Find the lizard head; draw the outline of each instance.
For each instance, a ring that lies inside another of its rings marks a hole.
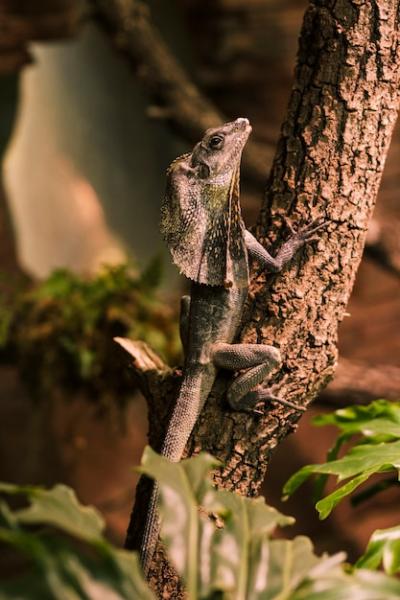
[[[244,287],[248,286],[248,275],[247,252],[244,239],[244,224],[241,216],[239,190],[239,177],[241,154],[252,128],[247,118],[239,118],[234,121],[206,131],[202,139],[194,148],[192,152],[181,157],[173,162],[168,172],[167,190],[162,209],[161,230],[170,250],[175,263],[186,277],[201,284],[213,286],[231,286]]]
[[[194,147],[191,159],[191,166],[197,168],[198,176],[202,179],[212,179],[219,176],[231,174],[237,170],[241,157],[242,151],[252,129],[247,118],[239,118],[234,121],[225,124],[220,127],[209,129],[205,132],[203,139]]]

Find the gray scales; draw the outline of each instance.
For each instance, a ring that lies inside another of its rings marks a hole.
[[[281,363],[281,357],[278,349],[270,345],[234,343],[240,325],[249,285],[249,258],[257,260],[267,272],[279,272],[284,266],[305,243],[318,239],[316,233],[325,223],[314,223],[295,232],[289,224],[291,235],[273,258],[245,227],[241,215],[239,192],[240,163],[242,152],[251,130],[248,118],[239,118],[218,128],[208,130],[192,152],[175,159],[167,171],[167,188],[161,211],[161,231],[171,253],[173,261],[191,282],[191,296],[183,296],[181,303],[180,330],[185,359],[181,386],[162,446],[162,455],[175,462],[181,459],[187,442],[215,381],[219,369],[244,372],[234,378],[227,390],[227,400],[233,410],[255,410],[259,403],[269,401],[280,402],[301,410],[301,408],[275,396],[262,384]],[[144,572],[148,575],[158,538],[160,527],[157,511],[159,491],[154,484],[139,552]],[[128,340],[116,339],[129,352]]]

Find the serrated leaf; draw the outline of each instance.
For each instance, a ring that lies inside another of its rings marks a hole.
[[[338,482],[349,479],[346,483],[324,499],[319,501],[316,506],[320,512],[321,518],[326,518],[339,501],[351,493],[372,475],[378,473],[394,469],[398,471],[400,467],[400,441],[384,442],[372,444],[362,444],[354,446],[346,455],[339,459],[316,465],[307,465],[294,474],[286,483],[282,491],[285,497],[289,496],[313,474],[336,475]]]
[[[313,419],[313,423],[318,426],[332,425],[338,427],[342,432],[348,436],[357,434],[361,434],[366,437],[372,438],[376,435],[383,434],[396,438],[400,438],[400,402],[389,402],[385,400],[377,400],[365,406],[361,405],[351,406],[337,410],[332,413],[317,416]]]
[[[104,528],[104,520],[94,507],[83,506],[79,503],[73,490],[64,485],[59,484],[48,490],[37,487],[21,486],[10,484],[0,483],[0,492],[7,494],[22,494],[28,498],[31,506],[13,512],[13,516],[19,523],[36,525],[45,524],[54,526],[73,536],[86,541],[102,541],[102,532]]]
[[[0,540],[3,546],[12,547],[17,553],[27,557],[32,567],[19,574],[17,579],[2,582],[0,596],[6,600],[13,598],[51,600],[124,600],[135,598],[146,600],[154,600],[154,596],[144,580],[136,554],[113,548],[102,535],[103,521],[94,509],[79,504],[73,491],[65,486],[56,486],[51,491],[29,486],[18,486],[11,484],[0,484],[0,492],[8,494],[19,494],[27,496],[32,503],[27,509],[12,511],[4,502],[0,503]],[[31,531],[30,525],[43,525],[57,528]],[[77,538],[80,542],[79,549],[71,544],[71,539]],[[58,530],[71,537],[60,536]]]

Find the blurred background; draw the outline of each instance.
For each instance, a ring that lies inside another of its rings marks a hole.
[[[251,120],[254,134],[243,159],[242,206],[247,226],[256,220],[289,94],[301,21],[307,3],[303,0],[154,0],[146,2],[58,0],[0,0],[0,153],[2,163],[0,193],[0,480],[15,482],[49,484],[62,481],[76,489],[80,501],[96,505],[106,517],[110,539],[122,543],[134,495],[136,476],[132,469],[139,461],[146,438],[146,407],[127,368],[127,361],[111,340],[118,334],[146,340],[172,365],[180,361],[180,348],[176,326],[178,301],[185,285],[172,266],[159,237],[158,222],[167,166],[175,157],[191,148],[206,127],[244,115]],[[333,437],[311,426],[312,416],[323,411],[380,397],[400,399],[400,131],[396,129],[367,243],[347,315],[340,328],[340,363],[336,379],[303,418],[298,431],[278,448],[263,488],[269,503],[279,506],[282,484],[302,464],[322,461]],[[395,489],[379,495],[355,509],[344,502],[321,527],[307,494],[297,495],[281,509],[297,518],[296,530],[314,538],[318,551],[346,549],[351,557],[362,551],[373,529],[392,525],[398,502]]]

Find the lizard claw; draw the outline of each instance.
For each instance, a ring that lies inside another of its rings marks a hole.
[[[263,403],[264,405],[267,404],[272,403],[272,404],[276,403],[296,410],[302,412],[306,411],[305,407],[294,403],[288,400],[281,398],[275,394],[272,387],[268,388],[264,388],[260,386],[257,391],[259,404]],[[260,411],[253,411],[258,413]]]
[[[288,217],[284,216],[283,219],[286,226],[289,230],[292,236],[300,236],[307,237],[315,233],[329,224],[328,220],[323,221],[321,218],[316,219],[310,224],[302,228],[296,230],[293,225],[292,221]]]
[[[296,248],[300,247],[304,244],[319,240],[319,236],[314,235],[329,224],[329,221],[322,221],[319,219],[312,222],[311,224],[299,229],[293,234],[289,240]]]
[[[306,409],[306,408],[293,402],[279,397],[274,393],[273,388],[265,388],[260,384],[241,398],[240,406],[235,407],[235,410],[239,410],[260,417],[264,415],[266,405],[271,404],[279,404],[303,413]]]
[[[305,412],[306,411],[306,407],[299,405],[284,399],[278,397],[273,395],[270,396],[266,398],[266,400],[272,403],[277,403],[287,407],[292,408],[296,410],[301,412]]]
[[[296,231],[291,221],[287,216],[283,216],[283,220],[285,225],[289,230],[292,235],[296,235],[297,232]]]
[[[328,220],[322,221],[319,219],[317,219],[308,226],[301,230],[301,234],[302,233],[307,236],[308,241],[310,241],[310,237],[308,236],[313,236],[316,232],[327,226],[330,222]],[[319,238],[315,238],[313,239],[317,239]]]

